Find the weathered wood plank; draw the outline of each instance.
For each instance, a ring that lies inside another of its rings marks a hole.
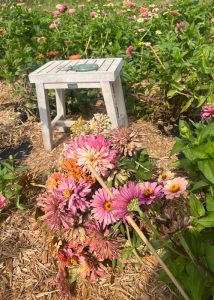
[[[119,119],[120,126],[128,126],[128,121],[126,109],[124,99],[122,86],[120,77],[118,76],[115,82],[113,82],[113,86],[115,97],[115,101],[118,109]]]
[[[112,63],[113,63],[114,59],[105,59],[105,61],[99,69],[99,72],[105,71],[108,70],[108,69]]]

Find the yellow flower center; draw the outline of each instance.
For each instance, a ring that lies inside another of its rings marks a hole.
[[[153,190],[150,186],[149,188],[145,188],[143,192],[145,194],[143,195],[147,197],[153,194]]]
[[[72,194],[71,190],[70,189],[66,189],[63,191],[63,195],[67,198],[69,198]]]
[[[179,184],[175,183],[173,185],[172,183],[169,189],[172,193],[175,193],[179,191],[180,189],[180,188]]]
[[[49,186],[52,187],[57,187],[61,182],[53,178],[52,178],[49,183]]]
[[[88,156],[89,163],[90,162],[95,162],[96,160],[96,158],[94,154],[90,153]]]
[[[105,201],[103,205],[104,209],[107,211],[111,211],[112,207],[112,202],[110,201]]]
[[[77,264],[78,262],[78,260],[76,256],[74,256],[70,259],[70,263],[73,264]]]

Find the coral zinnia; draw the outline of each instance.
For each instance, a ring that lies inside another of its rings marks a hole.
[[[107,193],[104,189],[100,188],[100,189],[96,191],[91,202],[91,206],[93,207],[92,212],[94,219],[96,220],[105,227],[107,225],[112,224],[116,222],[116,219],[114,215],[115,212],[113,208],[113,201],[114,201]],[[113,189],[112,190],[113,194],[117,194],[117,190]]]
[[[50,225],[51,230],[57,231],[63,229],[67,230],[73,225],[74,219],[71,213],[67,209],[67,201],[66,199],[55,194],[56,193],[50,194],[44,193],[38,197],[37,202],[38,208],[39,206],[44,213],[45,213],[40,219],[45,221],[48,225]]]
[[[178,177],[171,180],[166,181],[166,183],[164,186],[163,191],[165,195],[166,199],[172,199],[180,197],[180,195],[184,193],[188,184],[188,182],[185,178],[181,177]]]
[[[52,191],[60,185],[62,180],[63,180],[63,174],[60,173],[60,172],[56,172],[52,174],[48,177],[46,184],[46,187],[48,191]]]
[[[140,201],[141,198],[142,200],[143,194],[142,190],[139,184],[135,184],[134,182],[129,182],[120,189],[119,193],[115,195],[114,207],[113,208],[115,211],[115,217],[118,219],[123,219],[128,215],[129,211],[129,207],[130,203],[134,200],[136,200]]]
[[[113,169],[115,165],[116,155],[116,150],[110,150],[111,142],[105,140],[105,137],[101,135],[96,136],[92,135],[88,135],[84,136],[80,136],[71,141],[66,144],[65,149],[65,158],[76,158],[78,166],[82,166],[84,171],[88,171],[87,166],[90,163],[97,173],[101,174],[104,176],[108,175],[108,170]]]
[[[142,194],[142,198],[140,199],[140,203],[142,204],[146,204],[148,205],[152,203],[155,199],[163,197],[162,196],[162,186],[157,184],[156,182],[145,182],[141,187],[143,192]]]
[[[63,179],[61,183],[56,190],[56,192],[61,194],[61,197],[64,197],[68,202],[68,209],[73,213],[71,214],[76,214],[76,213],[78,209],[83,212],[85,212],[89,206],[89,202],[86,199],[87,195],[91,192],[90,185],[86,180],[76,182],[74,178],[75,177],[70,177],[68,178]]]

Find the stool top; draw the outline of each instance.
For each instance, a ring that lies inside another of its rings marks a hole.
[[[29,74],[29,79],[31,83],[63,83],[86,82],[92,82],[113,81],[117,78],[119,74],[123,64],[122,58],[105,58],[101,59],[91,59],[69,60],[62,60],[50,61],[45,64],[33,72]],[[83,72],[77,72],[71,68],[80,64],[91,64],[93,63],[98,65],[98,70]]]

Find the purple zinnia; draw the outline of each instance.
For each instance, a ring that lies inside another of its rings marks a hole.
[[[146,204],[148,205],[152,203],[155,199],[163,197],[162,196],[162,187],[160,184],[159,186],[157,182],[145,182],[142,186],[141,184],[142,194],[142,198],[140,199],[140,203],[142,204]]]

